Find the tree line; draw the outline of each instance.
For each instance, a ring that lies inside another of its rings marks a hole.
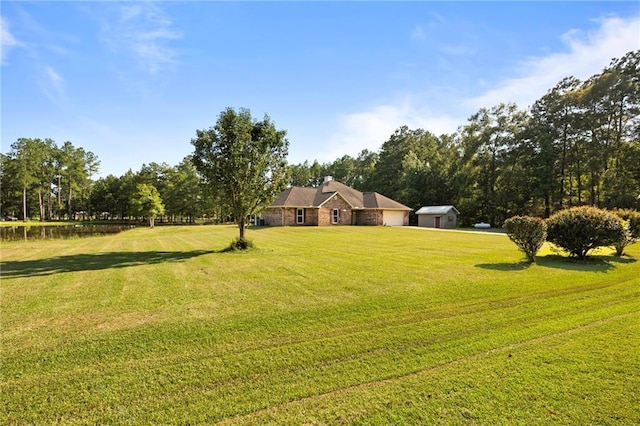
[[[289,185],[318,186],[327,174],[361,191],[376,191],[415,209],[425,205],[455,205],[461,213],[460,219],[462,226],[482,221],[499,226],[509,217],[517,215],[548,217],[566,207],[588,205],[604,208],[640,208],[640,51],[632,51],[610,63],[603,71],[583,81],[573,77],[566,77],[524,111],[514,104],[504,104],[481,109],[453,134],[436,135],[423,129],[398,128],[382,145],[378,152],[364,150],[356,157],[347,155],[322,165],[318,161],[289,165]],[[42,220],[83,217],[120,219],[138,217],[141,213],[135,201],[136,187],[143,184],[155,187],[164,206],[163,220],[189,221],[202,217],[223,220],[232,214],[231,209],[205,182],[206,178],[196,168],[191,155],[175,166],[153,163],[118,177],[112,175],[94,180],[100,162],[94,154],[66,142],[59,148],[52,140],[19,139],[8,154],[0,156],[1,185],[0,215],[36,217]]]
[[[59,146],[51,139],[37,139],[21,138],[11,145],[10,153],[0,155],[0,211],[3,217],[16,216],[21,212],[23,218],[38,217],[42,220],[48,220],[65,218],[74,218],[77,213],[90,217],[90,194],[93,176],[98,172],[100,163],[95,154],[80,147],[76,147],[68,141]]]
[[[454,133],[437,136],[426,130],[401,127],[383,144],[379,152],[363,151],[355,158],[346,155],[328,164],[305,163],[292,166],[292,183],[296,185],[318,185],[325,174],[363,191],[377,191],[414,209],[427,205],[455,205],[461,213],[462,225],[482,221],[500,226],[510,216],[528,214],[545,218],[567,206],[590,205],[605,208],[640,208],[640,51],[633,51],[618,59],[614,59],[602,72],[582,81],[574,77],[566,77],[525,111],[512,104],[502,104],[489,108],[482,108]]]
[[[155,203],[150,210],[162,212],[163,220],[191,222],[200,217],[215,217],[222,213],[214,197],[202,183],[189,156],[176,166],[155,163],[145,164],[136,173],[131,170],[119,177],[111,175],[96,180],[92,178],[99,170],[99,161],[93,153],[78,147],[67,141],[60,148],[51,140],[21,138],[12,145],[10,153],[0,155],[0,211],[3,218],[36,218],[42,221],[49,220],[110,219],[122,220],[144,218],[149,208],[144,198],[152,198]]]

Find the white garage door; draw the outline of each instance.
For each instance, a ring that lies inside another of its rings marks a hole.
[[[389,226],[404,226],[404,218],[405,212],[401,211],[383,211],[383,224]]]

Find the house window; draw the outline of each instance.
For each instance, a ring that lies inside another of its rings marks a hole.
[[[299,208],[298,210],[297,208],[296,221],[299,224],[303,224],[304,222],[304,209]]]
[[[448,216],[448,220],[449,222],[453,222],[454,220],[454,216]]]
[[[333,209],[332,214],[332,223],[335,224],[339,223],[339,209]]]

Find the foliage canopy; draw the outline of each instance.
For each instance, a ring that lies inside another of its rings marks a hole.
[[[241,108],[238,112],[229,107],[219,115],[216,125],[206,130],[196,130],[197,137],[191,141],[195,149],[193,156],[193,163],[207,185],[229,209],[239,229],[239,241],[244,240],[247,217],[258,212],[260,208],[268,204],[285,188],[289,178],[289,168],[286,160],[289,144],[284,130],[277,130],[274,124],[266,113],[262,121],[253,120],[249,109]]]
[[[627,246],[640,240],[640,212],[630,209],[615,209],[613,212],[625,221],[625,237],[615,244],[616,252],[616,256],[621,256],[624,254],[624,250]]]
[[[527,216],[514,216],[505,221],[503,227],[508,236],[526,256],[529,262],[535,262],[535,256],[544,243],[547,235],[546,231],[547,227],[544,219]]]
[[[149,226],[153,228],[156,217],[164,214],[165,209],[158,190],[152,185],[144,183],[136,185],[136,189],[130,200],[133,210],[137,216],[146,216],[149,222]]]
[[[624,221],[614,214],[598,208],[589,206],[581,206],[563,210],[552,215],[547,221],[548,240],[580,259],[586,258],[589,251],[598,247],[607,246],[614,246],[626,237]]]

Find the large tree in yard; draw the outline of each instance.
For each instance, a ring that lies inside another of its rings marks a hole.
[[[246,248],[245,230],[248,216],[257,213],[261,207],[268,205],[285,188],[289,178],[289,168],[286,160],[289,142],[285,137],[286,131],[277,129],[267,114],[261,121],[253,119],[249,110],[242,108],[238,111],[228,107],[219,116],[215,126],[206,130],[196,130],[197,137],[191,141],[194,146],[193,163],[208,185],[221,201],[227,205],[239,229],[239,238],[234,244],[236,248]]]

